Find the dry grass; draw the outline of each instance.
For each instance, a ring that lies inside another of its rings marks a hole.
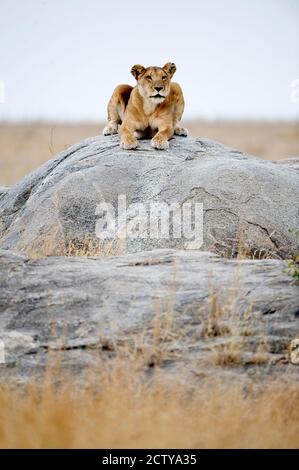
[[[84,138],[100,134],[104,124],[61,124],[49,123],[7,124],[1,123],[0,128],[0,185],[11,185],[21,178],[64,149]],[[279,159],[299,155],[299,125],[295,123],[275,123],[241,122],[241,123],[192,121],[185,124],[190,128],[191,135],[210,138],[219,141],[243,151],[267,159]]]
[[[244,353],[245,349],[244,345],[244,341],[234,337],[233,336],[230,340],[221,344],[217,347],[213,347],[210,358],[211,364],[218,366],[224,367],[228,366],[251,365],[270,365],[271,361],[271,355],[266,352],[262,343],[259,346],[255,352]]]
[[[89,238],[87,237],[81,240],[73,240],[65,243],[59,229],[53,228],[52,232],[50,233],[42,239],[31,241],[27,244],[19,243],[17,247],[19,252],[23,253],[25,255],[30,259],[39,259],[52,256],[100,257],[120,255],[126,253],[126,240],[121,239],[117,239],[105,242],[100,240]]]
[[[245,122],[192,122],[188,123],[188,127],[192,135],[206,137],[236,148],[249,154],[269,160],[277,160],[297,156],[299,155],[299,123]]]
[[[191,393],[187,393],[185,387],[178,383],[164,383],[157,373],[150,383],[141,380],[134,370],[134,364],[118,362],[110,374],[98,373],[97,381],[91,386],[79,387],[64,379],[64,386],[53,387],[47,379],[43,385],[29,385],[26,389],[18,390],[3,386],[0,390],[0,448],[88,448],[92,447],[105,448],[290,448],[299,446],[299,387],[291,386],[285,388],[276,384],[269,384],[263,391],[243,390],[237,385],[224,386],[214,381],[200,386]]]
[[[43,383],[24,386],[0,386],[0,447],[5,448],[227,448],[293,448],[299,446],[299,386],[270,380],[252,385],[242,385],[220,381],[216,374],[211,378],[187,381],[182,364],[182,375],[177,367],[175,376],[161,368],[170,359],[177,358],[172,342],[187,333],[176,325],[174,315],[175,272],[168,297],[164,299],[157,299],[152,327],[137,335],[135,339],[112,344],[103,341],[97,353],[105,352],[98,366],[86,368],[85,375],[75,382],[60,367],[60,363],[53,351],[49,351],[49,366]],[[221,305],[215,293],[211,292],[207,320],[204,326],[204,339],[208,341],[215,337],[228,337],[233,341],[225,347],[211,350],[212,367],[241,366],[245,363],[240,358],[240,353],[244,351],[244,343],[240,341],[238,347],[232,336],[238,333],[240,338],[244,324],[243,317],[237,324],[234,301],[237,297],[238,285]],[[261,351],[257,350],[253,364],[265,364]],[[220,323],[225,320],[231,321],[228,329],[224,330]],[[243,316],[251,322],[250,311]]]
[[[213,239],[213,246],[210,250],[216,253],[221,257],[230,259],[235,258],[239,260],[250,259],[254,260],[269,259],[285,259],[285,254],[288,248],[287,245],[276,246],[271,239],[275,232],[269,234],[269,235],[264,241],[264,248],[257,248],[251,239],[248,233],[248,224],[245,219],[239,219],[239,225],[235,236],[227,239],[216,239],[210,232],[209,236]]]
[[[250,304],[244,312],[240,314],[237,303],[240,297],[239,284],[238,267],[237,267],[231,288],[226,291],[224,300],[220,301],[219,295],[211,288],[207,304],[201,312],[201,317],[204,318],[198,330],[198,334],[204,341],[207,340],[210,345],[210,354],[208,360],[208,364],[224,367],[224,366],[255,365],[270,365],[273,358],[269,352],[269,348],[265,342],[263,335],[259,334],[260,338],[254,344],[250,344],[250,337],[258,335],[257,330],[260,323],[254,313],[254,304]]]
[[[126,240],[114,240],[105,242],[100,240],[91,239],[87,239],[80,241],[75,241],[69,242],[65,248],[63,255],[66,256],[75,256],[92,257],[111,256],[115,256],[123,254],[126,252]]]

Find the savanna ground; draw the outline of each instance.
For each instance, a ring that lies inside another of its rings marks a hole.
[[[110,365],[111,371],[100,373],[94,378],[89,386],[74,386],[73,381],[63,378],[63,386],[51,385],[51,381],[46,379],[43,385],[32,385],[16,390],[3,386],[0,391],[0,447],[6,448],[188,448],[298,448],[299,422],[299,391],[298,387],[277,382],[269,384],[258,391],[245,389],[239,385],[225,385],[216,380],[202,384],[192,391],[186,391],[186,385],[179,382],[167,383],[161,380],[157,371],[150,382],[142,381],[135,369],[135,364],[120,361]]]
[[[177,378],[170,383],[163,380],[156,366],[147,378],[141,371],[137,356],[128,358],[117,357],[109,362],[109,371],[104,363],[101,370],[88,372],[86,384],[75,387],[71,378],[59,376],[59,371],[50,368],[43,383],[23,386],[0,385],[0,447],[63,448],[88,447],[115,448],[256,448],[299,447],[299,387],[284,383],[284,379],[271,381],[266,385],[257,384],[255,388],[249,388],[236,384],[225,384],[218,381],[199,382],[198,387],[190,389]],[[0,124],[0,186],[10,186],[62,150],[84,138],[99,134],[103,126],[92,124],[21,123],[17,124]],[[273,160],[299,156],[299,123],[232,123],[191,122],[186,124],[192,135],[214,139],[258,157]]]
[[[19,179],[61,151],[84,138],[97,135],[101,132],[104,124],[65,124],[49,123],[7,124],[1,123],[0,128],[0,186],[12,185]],[[281,159],[290,157],[299,156],[299,123],[219,122],[191,121],[184,124],[189,128],[191,136],[203,137],[216,140],[252,155],[271,160]]]

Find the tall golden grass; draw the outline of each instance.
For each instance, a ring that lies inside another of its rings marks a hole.
[[[95,365],[88,366],[76,376],[61,367],[62,359],[59,352],[50,350],[48,354],[48,364],[43,381],[31,383],[24,386],[6,385],[0,386],[0,447],[5,448],[230,448],[299,448],[299,387],[292,380],[288,381],[288,370],[283,368],[279,379],[266,378],[265,374],[254,374],[261,380],[254,382],[244,378],[244,370],[231,382],[233,375],[217,374],[225,368],[245,368],[241,357],[247,348],[241,337],[242,324],[231,324],[236,330],[227,345],[231,350],[223,351],[213,347],[205,363],[212,373],[202,374],[203,369],[190,359],[190,370],[186,373],[186,364],[172,342],[189,333],[177,329],[173,316],[173,299],[170,291],[169,298],[157,303],[152,326],[149,331],[140,332],[136,337],[122,340],[116,344],[106,341],[80,354],[96,354]],[[220,322],[226,315],[225,310],[219,311],[219,304],[215,296],[211,296],[207,326],[213,327],[207,330],[213,336],[231,336],[232,332],[219,330]],[[266,362],[260,361],[258,352],[252,356],[251,365],[258,367]],[[167,361],[173,364],[176,359],[176,369],[167,368]]]
[[[97,380],[93,379],[91,385],[76,384],[60,376],[60,381],[63,385],[52,385],[48,379],[41,385],[32,384],[20,389],[2,386],[0,390],[0,448],[224,448],[297,448],[299,444],[299,386],[285,386],[274,383],[258,389],[245,389],[238,385],[224,385],[215,380],[199,384],[193,388],[174,379],[162,380],[159,370],[148,379],[141,380],[133,363],[119,361],[110,373],[98,374]]]

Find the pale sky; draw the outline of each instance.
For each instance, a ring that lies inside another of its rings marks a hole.
[[[107,101],[117,83],[135,83],[129,69],[136,63],[161,66],[168,61],[176,62],[177,70],[174,79],[182,85],[186,101],[185,118],[230,119],[299,119],[299,104],[291,101],[291,83],[299,77],[299,0],[121,0],[0,0],[0,83],[4,91],[4,103],[0,103],[0,120],[40,120],[96,121],[105,119]]]

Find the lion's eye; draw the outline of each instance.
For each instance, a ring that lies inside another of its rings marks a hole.
[[[152,77],[148,75],[145,77],[149,80],[152,80]]]
[[[166,76],[162,76],[162,80],[166,80],[167,77]]]

